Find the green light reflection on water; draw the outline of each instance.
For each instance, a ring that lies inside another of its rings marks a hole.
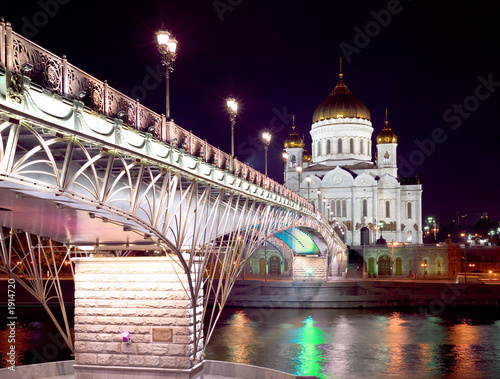
[[[323,371],[323,366],[326,360],[324,353],[318,348],[318,345],[325,343],[324,331],[319,328],[314,326],[315,322],[314,318],[310,314],[301,322],[305,325],[297,330],[296,337],[292,342],[299,345],[299,354],[294,360],[296,363],[294,375],[313,375],[321,378],[325,378]]]

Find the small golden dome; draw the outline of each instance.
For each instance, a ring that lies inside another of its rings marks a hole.
[[[369,110],[364,103],[359,100],[348,88],[343,81],[342,64],[341,60],[340,65],[339,81],[331,93],[315,110],[313,116],[313,123],[323,120],[349,118],[357,118],[369,120],[371,116]]]
[[[304,143],[303,139],[299,136],[295,130],[295,125],[292,126],[292,131],[288,137],[284,142],[284,147],[287,148],[302,148],[304,147]]]
[[[308,149],[304,149],[303,154],[303,162],[306,163],[310,163],[312,162],[312,158],[311,154],[306,150]]]
[[[387,117],[387,109],[386,112],[386,116],[385,125],[381,131],[377,136],[377,144],[386,143],[397,143],[397,136],[392,130],[389,125]]]

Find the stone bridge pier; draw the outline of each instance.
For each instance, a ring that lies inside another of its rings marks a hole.
[[[202,297],[194,306],[188,294],[188,278],[178,261],[171,257],[87,257],[71,259],[75,264],[75,379],[102,378],[139,378],[143,379],[164,378],[203,378],[203,366]]]

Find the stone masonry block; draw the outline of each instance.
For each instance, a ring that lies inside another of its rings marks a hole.
[[[135,325],[143,325],[146,321],[148,326],[168,326],[172,325],[178,320],[164,317],[150,317],[146,318],[134,317],[130,317],[129,320],[130,320],[130,324]]]
[[[104,344],[104,352],[107,353],[120,353],[122,352],[122,348],[123,342],[109,342]]]
[[[82,324],[75,324],[74,329],[75,333],[79,332],[80,333],[86,333],[87,331],[87,326]]]
[[[179,318],[178,317],[176,326],[188,326],[192,324],[192,320],[187,318]]]
[[[153,343],[152,346],[152,355],[156,355],[161,356],[166,355],[170,355],[170,346],[173,344],[169,343]]]
[[[187,369],[191,367],[191,365],[189,361],[186,357],[177,357],[176,360],[176,367],[178,368]]]
[[[145,365],[146,359],[144,355],[130,355],[129,358],[128,363],[130,366],[139,367],[144,367]]]
[[[103,333],[104,331],[104,325],[85,325],[85,331],[88,333]]]
[[[133,317],[128,317],[126,318],[127,322],[123,324],[125,324],[135,326],[140,326],[145,324],[146,321],[148,325],[159,325],[157,324],[161,321],[154,321],[157,319],[153,318],[149,318]]]
[[[105,351],[105,343],[101,342],[93,342],[87,341],[85,344],[86,351],[89,352],[100,353],[104,353]]]
[[[189,338],[191,337],[187,335],[176,335],[178,336],[174,336],[173,342],[176,344],[186,344],[192,342],[193,342],[193,338]]]
[[[76,340],[74,344],[74,346],[75,352],[82,353],[87,351],[86,344],[86,342],[84,341],[80,341]]]
[[[84,298],[75,298],[75,310],[78,308],[90,308],[95,306],[96,304],[96,300],[91,300]]]
[[[161,356],[163,357],[160,357],[160,366],[163,368],[175,368],[176,366],[176,357],[165,356]]]
[[[123,314],[122,309],[118,308],[108,308],[102,309],[100,308],[96,310],[99,312],[101,312],[102,315],[107,316],[123,316]],[[123,308],[126,309],[128,308]]]
[[[126,325],[130,323],[129,318],[127,317],[104,317],[100,318],[100,322],[101,322],[103,326],[106,325]]]
[[[173,335],[175,336],[182,335],[186,335],[190,334],[190,329],[189,331],[188,327],[182,327],[176,326],[178,327],[173,328]]]
[[[74,337],[75,335],[75,341],[85,341],[92,340],[94,336],[94,334],[93,333],[89,333],[78,331],[76,330],[76,326],[75,328],[75,332]]]
[[[121,325],[104,325],[103,328],[103,332],[107,334],[111,334],[118,335],[122,333],[123,331],[123,326]],[[129,332],[133,333],[132,332],[131,328],[129,328]],[[135,331],[134,329],[134,333],[137,333],[136,329]]]
[[[98,342],[107,342],[111,341],[118,340],[121,338],[121,333],[119,334],[97,333],[98,334],[93,334],[93,339]]]
[[[154,312],[154,316],[161,317],[170,317],[171,313],[171,309],[167,308],[161,308],[159,309],[155,309]]]
[[[191,301],[188,299],[184,300],[179,300],[175,301],[175,307],[176,309],[180,309],[191,308]]]
[[[136,312],[137,311],[133,308],[122,308],[124,309],[117,310],[116,309],[117,313],[116,315],[119,316],[127,317],[131,316],[135,316]]]
[[[159,367],[160,365],[160,357],[158,356],[145,356],[145,363],[147,367]]]
[[[128,366],[129,355],[125,355],[121,354],[122,355],[114,354],[113,354],[111,359],[112,363],[112,365],[117,366]]]
[[[86,365],[96,365],[98,362],[97,357],[98,359],[98,354],[80,353],[75,353],[75,361],[77,364]]]
[[[189,317],[189,309],[171,309],[170,312],[171,317],[181,318],[185,318]]]
[[[108,366],[113,364],[113,355],[111,354],[96,354],[97,358],[97,364],[100,365]]]
[[[137,326],[127,325],[121,326],[109,325],[105,327],[105,329],[106,333],[110,333],[121,334],[121,333],[125,327],[126,327],[129,332],[133,335],[150,335],[151,333],[151,327],[149,326]]]
[[[75,316],[75,320],[74,318],[75,324],[83,324],[92,325],[97,324],[97,318],[94,316]]]
[[[169,351],[169,355],[174,356],[186,356],[188,351],[187,348],[187,346],[182,344],[171,344],[170,347]]]
[[[152,355],[153,347],[153,346],[149,341],[146,343],[137,343],[134,339],[134,345],[136,349],[136,354],[141,355]]]
[[[133,315],[137,317],[143,317],[141,318],[152,316],[150,315],[156,314],[157,316],[157,310],[154,310],[145,308],[142,308],[138,309],[131,309],[131,312],[132,310],[134,314]]]

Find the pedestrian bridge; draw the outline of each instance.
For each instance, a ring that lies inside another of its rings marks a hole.
[[[301,245],[300,253],[314,253],[326,259],[331,273],[340,272],[339,262],[345,265],[345,246],[326,219],[304,199],[263,174],[216,148],[158,114],[69,63],[64,56],[58,57],[13,31],[8,23],[0,22],[0,63],[0,221],[2,225],[2,255],[1,270],[12,275],[43,303],[51,290],[55,291],[61,267],[69,257],[108,252],[115,256],[135,254],[169,256],[188,277],[186,292],[191,300],[200,298],[205,284],[215,277],[214,263],[227,269],[218,272],[226,281],[219,280],[220,307],[246,262],[258,246],[271,236],[279,237],[290,247]],[[32,284],[46,275],[56,284],[42,289]],[[67,340],[72,347],[66,324]]]

